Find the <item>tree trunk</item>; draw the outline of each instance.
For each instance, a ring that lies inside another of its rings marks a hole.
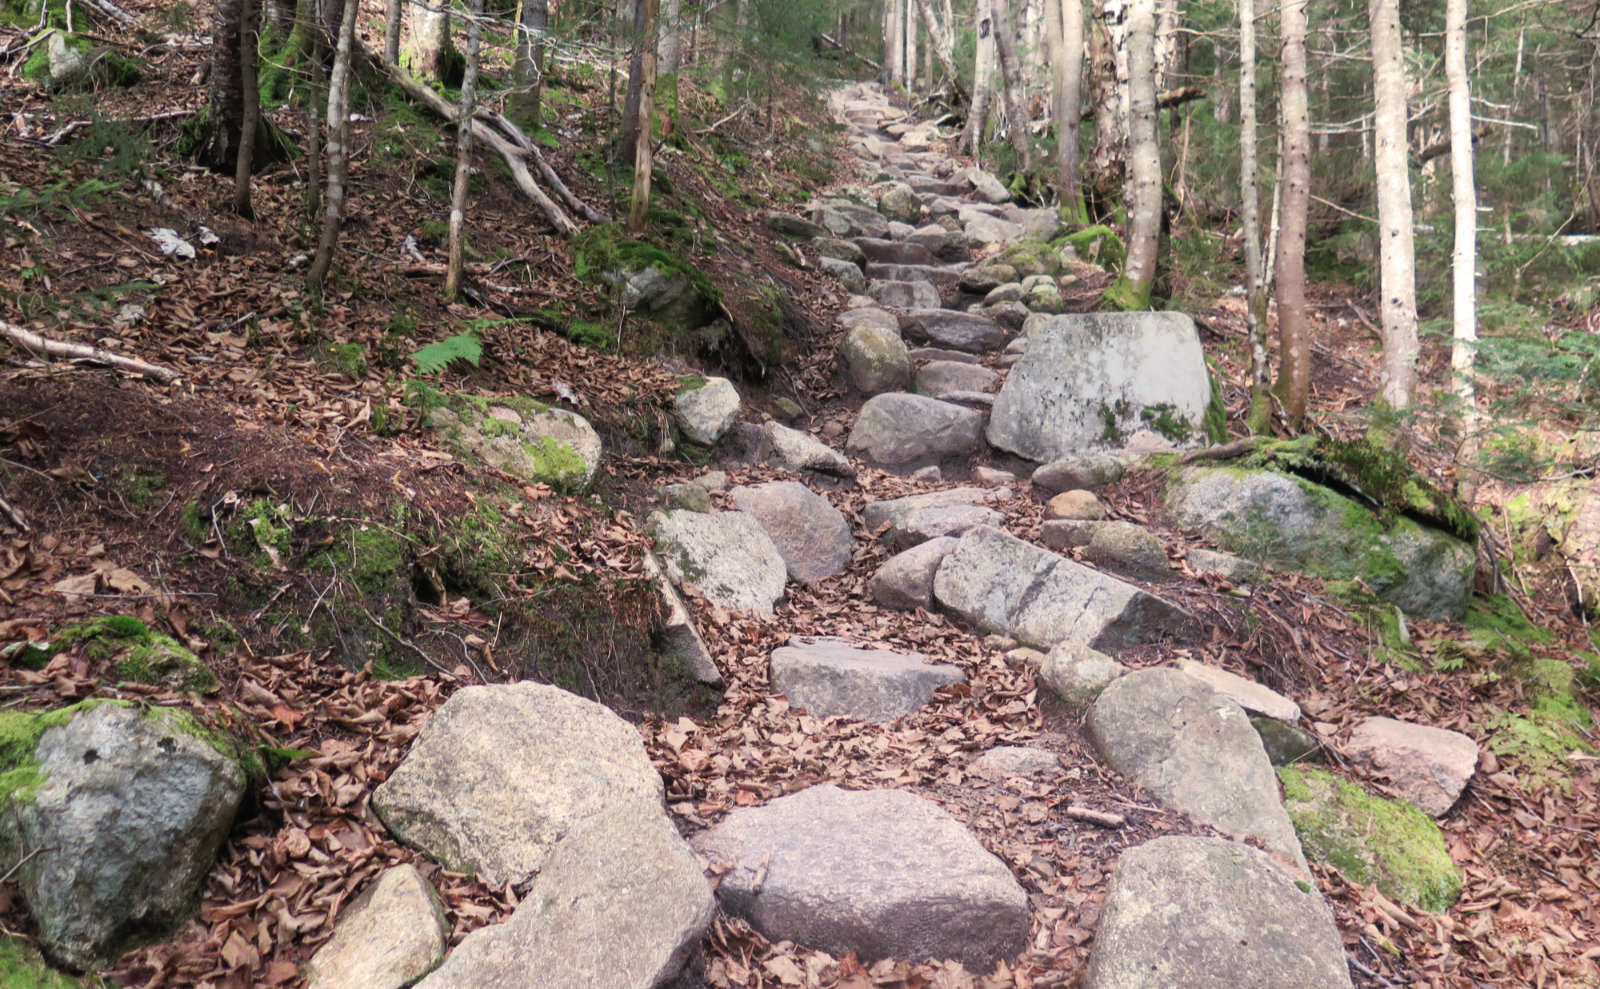
[[[464,266],[464,239],[463,232],[466,204],[470,184],[472,128],[464,123],[457,128],[457,160],[449,219],[447,269],[444,295],[447,302],[459,299]],[[476,109],[475,102],[478,73],[484,0],[471,0],[468,30],[468,39],[461,95],[460,121],[471,121]]]
[[[1121,200],[1126,177],[1128,132],[1126,17],[1126,0],[1105,0],[1093,22],[1091,49],[1096,121],[1096,146],[1091,162],[1091,176],[1094,188],[1101,199],[1112,202]]]
[[[241,24],[245,0],[216,0],[213,10],[211,53],[210,91],[208,103],[199,121],[194,156],[198,163],[224,175],[236,167],[244,117],[244,94],[241,53]]]
[[[655,46],[647,42],[655,34],[660,0],[640,0],[640,7],[644,9],[644,33],[647,43],[644,47],[641,60],[641,80],[634,164],[634,183],[627,229],[631,236],[639,236],[645,231],[651,192],[653,143],[652,124],[657,71]]]
[[[992,95],[992,81],[995,50],[993,19],[985,2],[978,0],[974,10],[976,42],[972,98],[967,121],[959,147],[976,156],[982,147]]]
[[[257,82],[257,70],[258,38],[253,0],[239,0],[240,66],[242,98],[241,133],[236,155],[233,208],[238,215],[249,218],[254,216],[251,199],[251,178],[259,115],[259,92]]]
[[[1158,0],[1155,52],[1158,90],[1164,90],[1178,85],[1181,73],[1179,58],[1182,49],[1179,32],[1182,22],[1182,15],[1178,0]]]
[[[1446,71],[1449,89],[1452,183],[1455,221],[1453,261],[1453,332],[1452,367],[1456,397],[1460,404],[1460,421],[1462,441],[1458,451],[1457,495],[1470,504],[1477,483],[1470,463],[1476,459],[1478,418],[1473,374],[1477,339],[1476,317],[1477,197],[1474,169],[1472,125],[1467,50],[1467,0],[1448,0],[1446,15]]]
[[[346,181],[349,158],[349,112],[352,53],[359,0],[345,0],[338,44],[328,90],[326,127],[327,141],[327,188],[324,197],[324,216],[318,248],[307,276],[308,288],[320,290],[331,267],[333,255],[345,214]]]
[[[1157,127],[1154,0],[1129,0],[1127,7],[1127,40],[1129,83],[1129,141],[1128,154],[1130,178],[1129,217],[1126,264],[1116,283],[1106,293],[1105,302],[1115,309],[1133,312],[1148,309],[1156,276],[1162,216],[1162,172]]]
[[[1057,129],[1056,169],[1058,198],[1069,222],[1084,224],[1087,219],[1078,171],[1078,141],[1080,114],[1083,34],[1081,0],[1047,0],[1045,7],[1046,30],[1052,74],[1053,111]]]
[[[1255,10],[1253,0],[1239,0],[1240,44],[1240,71],[1239,92],[1241,133],[1240,156],[1240,179],[1246,279],[1247,319],[1251,361],[1251,403],[1247,420],[1251,433],[1259,435],[1268,432],[1271,416],[1268,356],[1265,342],[1267,307],[1259,214],[1258,139],[1257,131]]]
[[[1014,33],[1010,18],[1008,0],[989,0],[996,46],[998,52],[1012,146],[1015,150],[1018,170],[1025,172],[1030,170],[1032,165],[1029,127],[1030,121],[1022,91],[1022,74],[1014,43]]]
[[[1305,314],[1305,278],[1304,265],[1310,173],[1310,132],[1307,69],[1307,0],[1286,0],[1279,14],[1283,66],[1281,96],[1283,177],[1282,212],[1276,260],[1276,293],[1280,348],[1280,373],[1276,388],[1292,428],[1298,430],[1303,422],[1309,397],[1310,344]]]
[[[1407,137],[1407,85],[1397,0],[1369,0],[1369,9],[1375,91],[1374,138],[1380,249],[1380,280],[1383,353],[1380,396],[1392,409],[1407,409],[1414,399],[1419,345],[1415,295],[1414,238]]]
[[[402,23],[402,0],[386,0],[384,27],[384,58],[391,63],[398,63],[400,55],[400,43]]]
[[[545,41],[548,26],[549,0],[521,0],[518,18],[517,40],[512,69],[512,90],[507,99],[506,116],[532,134],[542,127],[542,93]]]
[[[641,133],[640,109],[644,76],[644,61],[647,51],[653,60],[657,42],[653,35],[654,20],[647,24],[649,2],[640,0],[633,7],[632,38],[627,92],[617,160],[621,162],[636,159],[636,145]]]
[[[952,26],[948,22],[941,24],[932,6],[932,0],[915,0],[919,7],[930,37],[928,51],[937,58],[942,72],[951,85],[958,101],[964,100],[966,96],[954,63],[954,39]]]
[[[908,91],[914,91],[917,87],[918,40],[917,35],[917,12],[914,0],[904,0],[902,6],[903,22],[903,32],[902,36],[905,47],[904,60],[905,80]]]
[[[408,38],[399,63],[416,77],[432,82],[441,82],[447,85],[457,81],[459,56],[451,39],[449,0],[408,0],[410,7]]]
[[[681,51],[681,38],[680,33],[682,0],[665,0],[662,9],[662,25],[658,55],[659,61],[659,72],[663,74],[676,75],[680,69]]]

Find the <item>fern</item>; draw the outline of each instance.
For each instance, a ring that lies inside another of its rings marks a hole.
[[[442,370],[457,360],[464,360],[477,367],[482,354],[482,346],[477,336],[470,332],[456,335],[442,341],[427,345],[416,351],[413,356],[419,374],[429,374]]]

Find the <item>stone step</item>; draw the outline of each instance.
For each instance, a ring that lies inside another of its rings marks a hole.
[[[919,393],[945,400],[947,395],[954,393],[983,393],[999,381],[1000,376],[997,372],[977,364],[943,360],[931,361],[918,370],[915,377],[915,390]]]
[[[870,279],[897,281],[918,281],[927,282],[940,287],[954,285],[959,281],[962,269],[956,266],[900,264],[869,262],[866,267],[866,276]]]
[[[953,197],[960,196],[971,191],[971,183],[946,180],[929,177],[920,177],[916,175],[911,175],[906,178],[909,184],[916,193],[938,197],[948,196]]]
[[[909,357],[914,360],[952,362],[974,365],[981,363],[977,355],[970,353],[937,347],[921,347],[909,350]]]
[[[900,309],[935,310],[941,303],[937,289],[931,282],[923,281],[874,280],[867,286],[867,294],[882,305]]]
[[[959,668],[948,665],[929,665],[924,654],[862,648],[840,639],[796,637],[770,655],[769,666],[773,690],[787,696],[793,707],[803,708],[815,718],[844,717],[882,724],[910,714],[927,705],[936,689],[966,681],[966,676]]]
[[[975,353],[998,349],[1004,346],[1007,336],[999,325],[987,317],[931,307],[914,309],[907,313],[907,320],[903,328],[907,336],[916,340],[927,340],[944,347]]]
[[[868,262],[905,265],[938,265],[938,259],[929,248],[921,244],[909,241],[894,241],[883,238],[869,237],[857,237],[855,242]]]

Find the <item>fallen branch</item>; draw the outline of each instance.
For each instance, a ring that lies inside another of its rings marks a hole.
[[[1201,99],[1206,95],[1204,90],[1199,87],[1191,86],[1186,86],[1160,92],[1157,97],[1157,109],[1170,109],[1194,101]]]
[[[850,47],[845,45],[826,33],[821,33],[820,38],[832,47],[845,53],[857,59],[871,68],[878,71],[882,70],[881,64],[861,54]]]
[[[592,223],[608,222],[610,218],[575,195],[570,190],[544,157],[537,144],[512,122],[499,113],[494,113],[488,118],[503,130],[512,140],[519,147],[532,158],[545,180],[568,205]]]
[[[1067,807],[1063,813],[1069,818],[1109,829],[1122,827],[1125,823],[1125,816],[1111,812],[1099,811],[1076,804]]]
[[[466,122],[473,137],[500,155],[508,166],[519,189],[538,206],[561,236],[572,237],[580,229],[567,213],[541,189],[530,173],[523,153],[498,132],[481,121],[474,119]],[[388,63],[358,38],[363,53],[409,96],[449,122],[458,124],[458,110],[435,91],[419,82],[401,67]]]
[[[104,123],[120,125],[143,125],[168,120],[189,118],[195,116],[196,110],[176,110],[143,116],[104,121]],[[39,143],[48,146],[54,146],[80,129],[90,126],[96,121],[86,119],[72,121],[43,138]]]
[[[13,324],[0,320],[0,335],[16,342],[26,349],[52,356],[103,364],[142,375],[164,383],[170,383],[181,377],[181,373],[173,369],[118,355],[98,348],[52,340],[31,332]]]
[[[1230,460],[1251,452],[1262,441],[1262,437],[1252,437],[1223,444],[1215,445],[1192,451],[1180,457],[1176,464],[1180,466],[1200,461]]]
[[[30,527],[21,514],[2,497],[0,497],[0,512],[10,519],[17,528],[24,532],[31,531]]]
[[[724,124],[729,122],[743,113],[751,104],[745,103],[735,110],[707,127],[694,130],[694,134],[703,136],[714,132]]]

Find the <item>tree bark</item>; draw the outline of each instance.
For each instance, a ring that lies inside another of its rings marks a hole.
[[[1476,311],[1477,207],[1469,78],[1468,73],[1467,0],[1448,0],[1446,14],[1446,70],[1449,92],[1452,182],[1454,212],[1452,369],[1456,396],[1460,406],[1461,445],[1458,450],[1457,495],[1469,504],[1477,486],[1471,464],[1476,459],[1478,419],[1474,379],[1475,353],[1477,340]]]
[[[213,9],[210,86],[208,104],[198,124],[198,142],[194,150],[195,161],[224,175],[236,167],[244,117],[244,91],[242,71],[241,44],[244,0],[216,0]]]
[[[904,26],[902,35],[905,46],[904,64],[907,90],[914,91],[917,87],[917,64],[918,60],[917,41],[917,12],[914,0],[905,0],[903,7]]]
[[[1279,13],[1283,68],[1281,92],[1283,188],[1275,280],[1280,350],[1280,373],[1276,388],[1291,427],[1298,430],[1303,422],[1309,398],[1310,344],[1305,314],[1305,278],[1304,265],[1310,173],[1310,132],[1307,69],[1307,0],[1286,0]]]
[[[349,112],[352,53],[359,0],[345,0],[338,44],[328,90],[326,127],[327,141],[327,188],[323,198],[324,214],[318,249],[307,275],[308,288],[321,289],[331,268],[333,255],[345,215],[346,182],[349,159]]]
[[[954,38],[952,26],[947,23],[941,24],[932,6],[932,0],[915,0],[919,7],[930,37],[928,51],[937,58],[941,70],[952,87],[958,101],[965,101],[967,97],[954,63]]]
[[[403,16],[402,9],[402,0],[386,0],[385,7],[384,34],[384,59],[392,63],[397,63],[400,56],[400,42]]]
[[[647,43],[643,48],[641,63],[641,80],[634,165],[634,182],[627,230],[631,236],[641,235],[646,229],[651,192],[653,140],[652,127],[657,70],[655,45]],[[647,41],[655,34],[660,0],[640,0],[640,7],[644,9],[644,34]]]
[[[1379,221],[1381,314],[1383,331],[1383,350],[1380,396],[1392,409],[1405,409],[1413,403],[1416,385],[1416,367],[1419,349],[1415,289],[1413,213],[1407,149],[1407,83],[1398,6],[1400,0],[1368,0],[1375,88],[1374,151]]]
[[[1091,161],[1091,178],[1096,192],[1103,200],[1116,201],[1123,197],[1127,170],[1128,118],[1128,86],[1126,28],[1127,0],[1105,0],[1094,19],[1091,46],[1091,72],[1094,83],[1096,146]]]
[[[996,46],[998,53],[1012,145],[1015,151],[1018,170],[1025,172],[1032,168],[1031,143],[1029,129],[1030,121],[1022,91],[1022,74],[1014,43],[1014,32],[1010,17],[1008,0],[989,0]]]
[[[647,24],[649,4],[644,0],[638,0],[633,7],[632,33],[628,83],[622,126],[617,152],[617,161],[633,161],[636,157],[636,145],[641,133],[640,109],[644,74],[644,59],[647,51],[653,60],[657,42],[653,36],[653,23]]]
[[[1106,292],[1105,301],[1113,308],[1131,312],[1149,308],[1157,268],[1162,215],[1162,176],[1156,100],[1155,33],[1154,0],[1129,0],[1127,7],[1127,38],[1129,85],[1129,221],[1126,264],[1116,283]]]
[[[993,19],[985,2],[978,0],[974,7],[975,30],[975,62],[972,98],[967,121],[960,143],[961,148],[974,155],[980,152],[992,97],[992,80],[995,49]]]
[[[1257,131],[1255,10],[1253,0],[1238,0],[1240,31],[1240,73],[1239,90],[1241,137],[1240,150],[1240,180],[1246,280],[1247,320],[1251,360],[1251,403],[1247,421],[1252,434],[1265,433],[1270,426],[1271,412],[1268,357],[1265,340],[1267,308],[1259,213],[1260,185],[1258,174],[1258,136]]]
[[[444,294],[447,301],[459,299],[464,263],[464,218],[470,183],[472,132],[471,126],[459,126],[457,130],[457,159],[449,218],[447,268]],[[466,58],[461,94],[460,121],[471,121],[474,115],[481,39],[481,24],[485,0],[471,0]]]
[[[546,33],[548,28],[549,0],[521,0],[518,21],[517,41],[513,63],[513,91],[508,95],[507,115],[515,122],[532,132],[542,128],[542,90]]]
[[[234,181],[233,208],[238,215],[249,218],[254,216],[251,199],[251,178],[259,116],[259,92],[257,82],[257,60],[258,38],[253,0],[239,0],[240,12],[240,67],[243,102],[241,121],[241,134],[237,151]]]
[[[660,73],[675,75],[679,72],[681,56],[681,39],[680,32],[682,0],[665,0],[661,11],[662,25],[658,55]]]
[[[1047,0],[1045,7],[1046,31],[1052,74],[1053,111],[1057,129],[1056,166],[1058,199],[1070,222],[1081,224],[1087,220],[1078,168],[1078,141],[1080,114],[1083,32],[1082,0]]]
[[[455,63],[458,57],[451,40],[449,0],[408,0],[410,4],[408,37],[400,62],[414,76],[433,82],[451,83],[458,68]]]

